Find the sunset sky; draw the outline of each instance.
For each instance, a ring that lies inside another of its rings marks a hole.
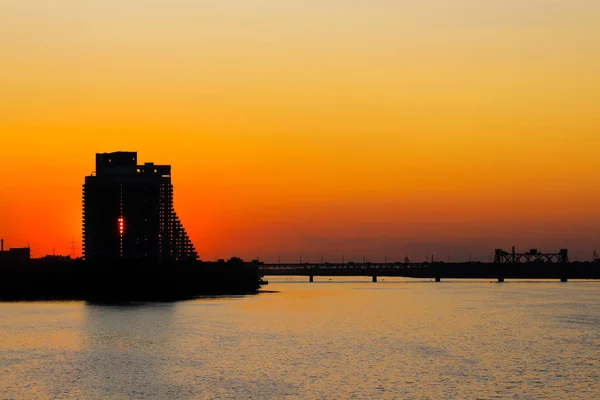
[[[0,233],[9,248],[31,244],[34,257],[55,252],[68,254],[73,236],[81,248],[81,184],[94,169],[95,152],[138,151],[140,160],[173,165],[176,208],[203,260],[236,256],[273,261],[320,260],[380,258],[423,260],[427,254],[443,260],[490,259],[494,248],[538,249],[550,252],[569,247],[571,259],[588,260],[600,243],[600,2],[596,0],[304,0],[1,0],[0,11]]]

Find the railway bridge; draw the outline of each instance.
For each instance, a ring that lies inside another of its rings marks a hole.
[[[378,277],[405,277],[434,279],[437,283],[444,279],[497,279],[498,283],[508,279],[559,279],[564,283],[571,279],[600,279],[600,270],[597,263],[570,263],[568,257],[568,251],[564,249],[557,253],[540,253],[535,248],[526,253],[517,253],[514,249],[511,253],[498,249],[493,263],[475,262],[450,263],[440,262],[424,262],[416,263],[407,261],[403,262],[368,262],[356,263],[352,262],[342,263],[259,263],[259,271],[266,276],[307,276],[310,282],[314,281],[314,276],[371,276],[373,282],[377,282]]]

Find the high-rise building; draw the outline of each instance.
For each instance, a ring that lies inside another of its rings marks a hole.
[[[96,154],[96,172],[86,178],[83,187],[83,256],[86,260],[149,259],[160,261],[198,259],[197,253],[174,209],[173,200],[173,186],[171,182],[171,166],[148,163],[138,165],[136,151]]]

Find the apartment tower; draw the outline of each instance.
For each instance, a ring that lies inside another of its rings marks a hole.
[[[136,152],[116,152],[96,154],[96,172],[86,178],[83,187],[83,257],[90,261],[125,259],[147,259],[159,261],[180,261],[198,258],[196,251],[174,209],[173,200],[173,186],[171,180],[171,166],[148,163],[138,165]]]

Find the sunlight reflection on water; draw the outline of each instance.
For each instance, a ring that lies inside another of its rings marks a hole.
[[[319,278],[312,285],[303,279],[270,278],[269,290],[275,292],[246,297],[200,299],[188,302],[129,306],[104,306],[81,303],[0,303],[0,398],[95,398],[112,399],[135,398],[154,399],[177,398],[495,398],[595,398],[600,392],[600,282],[510,282],[499,284],[482,281],[436,283],[388,278],[375,284],[361,278]]]

